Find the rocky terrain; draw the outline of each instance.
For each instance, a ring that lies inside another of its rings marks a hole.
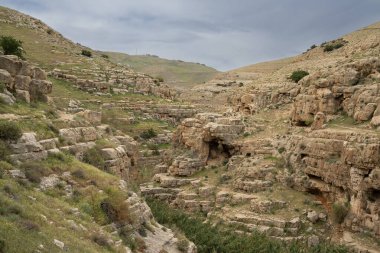
[[[233,232],[233,238],[261,238],[268,252],[380,252],[380,143],[378,130],[380,126],[379,92],[380,78],[380,24],[376,23],[333,41],[316,46],[299,56],[250,66],[224,73],[203,85],[180,91],[147,75],[113,63],[95,50],[90,58],[80,53],[88,48],[74,44],[35,18],[0,7],[0,35],[11,35],[23,40],[26,52],[26,61],[13,56],[0,55],[0,156],[0,198],[0,252],[62,252],[219,252],[211,239],[196,237],[203,229],[186,230],[181,227],[187,219],[175,212],[183,212],[193,225],[206,226],[208,231],[221,228],[221,234]],[[291,79],[292,73],[300,70],[308,71],[307,75],[296,81]],[[155,200],[165,206],[166,214],[159,213]],[[218,243],[222,246],[228,242],[221,237]],[[39,51],[41,43],[50,50]]]
[[[252,231],[257,230],[277,239],[288,241],[301,240],[313,244],[326,239],[347,245],[358,252],[379,252],[379,180],[377,176],[379,163],[378,134],[378,105],[380,34],[380,25],[378,23],[345,36],[339,40],[314,47],[300,56],[251,66],[222,74],[214,80],[181,94],[182,99],[198,104],[205,104],[211,113],[201,113],[192,118],[183,120],[177,129],[173,140],[174,144],[187,150],[166,165],[167,172],[155,174],[152,183],[144,184],[141,188],[142,194],[166,201],[171,205],[192,212],[204,212],[210,221],[243,226]],[[306,70],[309,74],[296,83],[288,78],[295,70]],[[324,50],[328,45],[345,41],[340,48],[330,51]]]

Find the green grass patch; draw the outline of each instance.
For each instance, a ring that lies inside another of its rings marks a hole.
[[[185,213],[180,210],[171,208],[165,203],[152,199],[148,199],[147,201],[155,217],[159,223],[178,228],[183,232],[188,239],[196,244],[199,253],[207,253],[211,252],[226,253],[293,253],[344,253],[349,251],[345,247],[332,245],[327,243],[322,243],[317,246],[309,248],[302,242],[283,242],[275,240],[257,232],[253,232],[250,234],[237,234],[234,227],[219,225],[213,225],[204,221],[202,217]]]

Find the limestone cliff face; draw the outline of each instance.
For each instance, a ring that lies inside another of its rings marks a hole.
[[[318,112],[322,112],[328,115],[333,115],[341,111],[352,117],[358,121],[368,121],[380,114],[380,110],[376,110],[379,102],[380,73],[380,58],[369,58],[342,65],[315,73],[302,79],[299,84],[301,88],[298,95],[295,100],[291,117],[293,122],[298,125],[306,125],[313,121],[314,117]]]
[[[33,66],[29,63],[25,61],[19,60],[17,56],[0,56],[0,83],[4,84],[6,89],[9,91],[20,100],[30,103],[32,101],[41,100],[46,101],[48,100],[47,96],[52,90],[52,83],[46,80],[47,76],[45,72],[41,69],[37,67]]]
[[[379,167],[380,161],[380,140],[377,134],[369,133],[360,133],[348,130],[344,131],[339,131],[327,129],[323,130],[314,131],[304,136],[291,136],[286,147],[289,166],[295,171],[291,177],[296,188],[325,196],[331,203],[338,201],[343,202],[348,202],[350,205],[350,214],[347,218],[345,224],[354,231],[369,230],[379,235],[380,233],[380,221],[379,217],[380,203],[380,180],[379,175],[380,171]]]
[[[185,119],[177,129],[174,138],[174,142],[184,145],[197,153],[202,161],[206,162],[211,159],[221,157],[229,158],[234,151],[234,143],[238,137],[244,132],[244,126],[241,118],[224,116],[220,114],[208,113],[201,113],[192,118]]]

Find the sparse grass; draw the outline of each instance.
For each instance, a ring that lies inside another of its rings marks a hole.
[[[343,223],[343,222],[349,211],[349,204],[347,203],[335,202],[332,206],[332,211],[333,219],[335,223],[339,224]]]
[[[168,60],[152,56],[144,55],[139,56],[122,54],[123,53],[107,53],[113,63],[119,63],[131,66],[136,71],[149,74],[149,75],[163,78],[167,82],[180,87],[190,87],[196,84],[200,84],[210,80],[218,73],[215,69],[200,64],[184,62],[173,60]]]
[[[156,131],[152,128],[150,128],[141,132],[140,137],[144,139],[150,139],[156,137],[157,135]]]
[[[103,157],[99,147],[94,147],[85,151],[83,155],[83,161],[96,167],[100,169],[104,169],[105,163],[105,161]]]
[[[303,243],[294,241],[285,243],[280,241],[275,240],[257,232],[252,232],[252,234],[237,234],[234,227],[230,227],[221,225],[213,225],[205,221],[199,216],[187,214],[177,209],[173,209],[164,203],[153,199],[146,200],[150,206],[155,217],[161,224],[165,224],[169,226],[174,226],[181,230],[189,240],[195,243],[199,253],[217,252],[224,253],[266,252],[277,253],[310,253],[330,253],[328,252],[342,253],[349,252],[345,247],[332,245],[327,243],[322,243],[317,246],[309,248]]]

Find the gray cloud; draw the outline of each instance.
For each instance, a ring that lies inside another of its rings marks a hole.
[[[165,58],[201,62],[222,70],[226,70],[262,61],[289,56],[300,53],[313,44],[333,39],[351,31],[380,20],[380,0],[322,0],[316,1],[294,0],[191,0],[85,0],[0,0],[0,4],[13,8],[39,18],[72,40],[99,50],[119,51],[134,54],[137,50],[139,54],[155,54]]]

